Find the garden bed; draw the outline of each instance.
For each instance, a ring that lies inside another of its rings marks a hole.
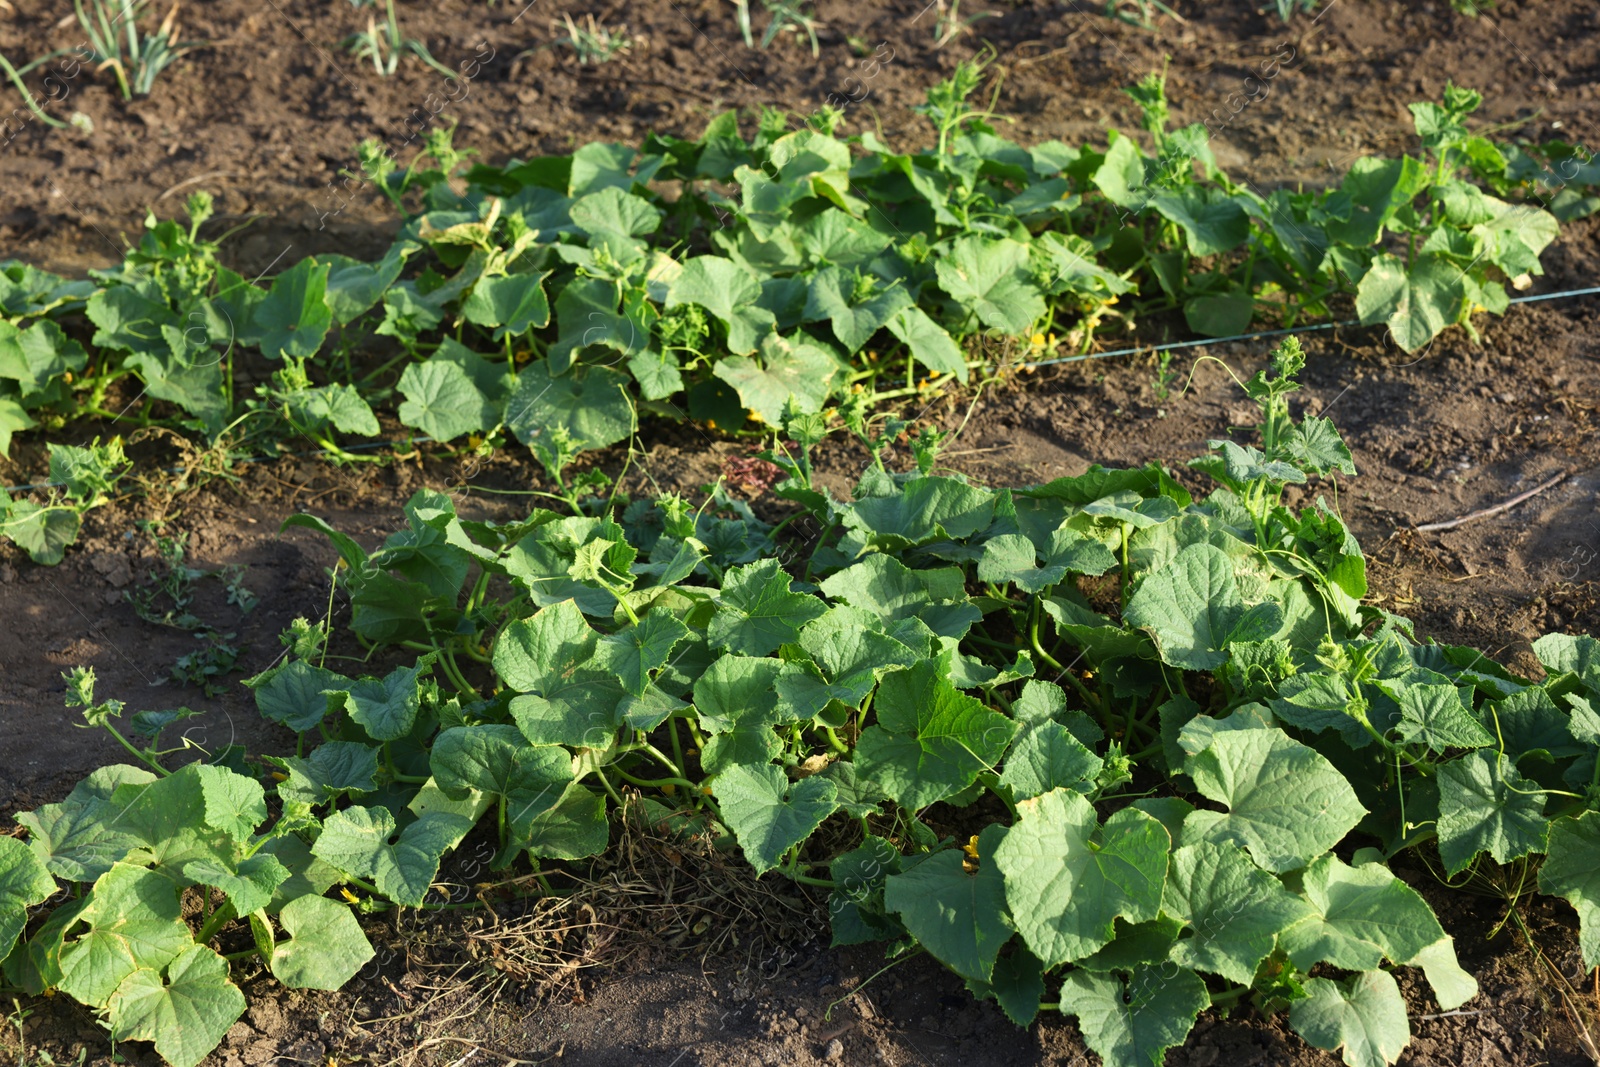
[[[1222,3],[1145,33],[1077,5],[1007,7],[940,49],[920,8],[821,4],[820,61],[793,40],[747,52],[724,6],[639,5],[595,14],[638,38],[630,54],[587,68],[549,44],[554,9],[452,3],[401,14],[406,28],[452,66],[489,41],[496,57],[448,114],[463,120],[455,142],[495,161],[657,131],[691,136],[724,107],[812,109],[830,94],[865,94],[846,111],[850,129],[880,125],[889,144],[925,143],[930,129],[908,109],[983,38],[995,42],[1005,76],[995,110],[1017,120],[1005,133],[1022,142],[1094,139],[1106,119],[1132,129],[1137,111],[1119,91],[1173,55],[1168,89],[1177,122],[1205,121],[1288,42],[1298,57],[1212,139],[1222,166],[1257,183],[1319,181],[1355,154],[1401,151],[1412,138],[1405,100],[1436,98],[1446,77],[1484,90],[1489,122],[1537,115],[1528,135],[1600,141],[1593,47],[1600,19],[1585,3],[1506,3],[1474,20],[1452,12],[1342,0],[1291,23]],[[827,908],[783,884],[731,925],[705,906],[645,923],[647,897],[596,896],[620,927],[620,945],[583,933],[604,968],[578,971],[540,998],[534,978],[503,985],[479,968],[451,975],[471,928],[449,918],[411,931],[372,923],[376,962],[341,994],[287,993],[261,978],[245,987],[253,1005],[213,1062],[388,1060],[427,1040],[418,1062],[454,1063],[474,1048],[582,1064],[813,1062],[838,1039],[840,1063],[1072,1063],[1088,1055],[1073,1025],[1050,1019],[1024,1033],[926,959],[903,964],[824,1014],[883,965],[881,950],[827,948]],[[312,455],[248,465],[172,500],[144,493],[89,513],[83,535],[58,568],[38,567],[10,545],[0,550],[0,612],[11,631],[0,655],[0,809],[9,814],[61,799],[77,779],[121,752],[61,706],[61,671],[93,663],[102,693],[144,704],[202,708],[196,741],[275,751],[292,737],[261,719],[237,679],[271,664],[290,620],[323,612],[334,549],[307,530],[277,531],[285,517],[310,510],[370,548],[398,524],[400,504],[422,486],[453,491],[464,513],[504,520],[527,510],[517,498],[490,493],[547,484],[532,456],[515,445],[479,465],[424,453],[377,467],[335,467]],[[1596,297],[1523,305],[1484,325],[1481,347],[1453,329],[1416,356],[1400,353],[1373,328],[1310,333],[1298,407],[1333,418],[1348,441],[1360,476],[1347,482],[1339,508],[1368,553],[1372,603],[1416,620],[1419,633],[1484,649],[1510,669],[1537,674],[1529,642],[1544,632],[1600,633]],[[107,235],[136,235],[147,205],[169,216],[193,187],[216,191],[221,227],[263,216],[222,248],[225,262],[251,274],[316,251],[380,256],[394,229],[382,204],[357,202],[329,216],[325,189],[361,137],[388,132],[435,89],[437,76],[415,63],[384,81],[330,46],[366,20],[343,5],[286,5],[280,14],[226,2],[184,11],[187,34],[234,42],[179,62],[149,99],[122,106],[99,79],[73,99],[96,133],[28,129],[5,147],[0,236],[11,254],[68,273],[115,260]],[[989,486],[1032,485],[1101,465],[1176,464],[1257,416],[1229,376],[1187,350],[1162,369],[1152,358],[1092,361],[1012,375],[977,398],[955,392],[909,414],[962,433],[940,462]],[[1502,902],[1439,889],[1424,866],[1395,866],[1432,903],[1482,992],[1458,1014],[1441,1014],[1421,980],[1404,985],[1416,1032],[1402,1062],[1589,1063],[1574,1020],[1597,1006],[1553,993],[1547,965],[1583,989],[1575,923],[1566,904],[1542,897],[1522,910],[1544,963],[1504,919]],[[238,648],[237,671],[213,697],[170,680],[172,664],[197,648],[193,634],[146,622],[126,598],[163,568],[136,522],[157,517],[187,537],[188,562],[213,571],[234,566],[260,603],[242,615],[222,579],[199,578],[190,610]],[[755,443],[695,425],[651,421],[622,486],[627,493],[698,492],[722,473],[737,487]],[[1224,1021],[1205,1014],[1173,1064],[1331,1063],[1275,1019],[1246,1012]],[[64,1062],[83,1044],[91,1062],[108,1054],[88,1012],[57,998],[29,1003],[28,1039]],[[1595,223],[1564,228],[1532,293],[1595,285]],[[22,2],[0,27],[0,49],[14,58],[72,44],[51,13]],[[638,843],[640,871],[716,886],[715,856],[665,861],[646,833]],[[865,448],[832,441],[817,452],[818,481],[843,495],[868,459]],[[1565,478],[1512,510],[1440,533],[1413,530],[1513,498],[1561,473]],[[0,478],[13,485],[41,473],[42,439],[20,438]],[[1243,379],[1266,364],[1268,341],[1211,346]],[[628,458],[616,447],[580,461],[620,475]],[[742,490],[765,517],[782,513],[758,480]],[[143,470],[184,460],[151,444]],[[866,74],[881,41],[895,54]],[[144,1045],[118,1051],[157,1062]]]

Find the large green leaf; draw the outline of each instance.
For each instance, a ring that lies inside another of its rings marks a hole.
[[[183,923],[175,884],[158,874],[132,864],[116,863],[95,884],[88,904],[77,918],[88,927],[61,951],[61,990],[92,1007],[103,1007],[126,978],[141,969],[161,970],[194,942],[188,927]]]
[[[712,314],[726,325],[729,350],[736,354],[747,355],[755,350],[764,336],[773,329],[775,321],[771,312],[759,306],[761,287],[756,278],[729,259],[715,256],[697,256],[687,260],[667,294],[665,306],[669,308],[682,304],[697,304]]]
[[[1395,731],[1407,742],[1421,742],[1441,754],[1451,748],[1482,748],[1494,743],[1494,738],[1471,714],[1456,686],[1449,683],[1412,683],[1379,681],[1377,687],[1398,704],[1402,714]]]
[[[372,409],[365,398],[349,383],[334,383],[293,393],[287,398],[287,407],[294,421],[309,429],[321,431],[330,426],[342,432],[372,437],[380,433],[380,426]]]
[[[982,615],[965,594],[963,571],[957,568],[912,570],[890,554],[874,553],[829,577],[821,585],[822,591],[831,598],[874,612],[889,626],[907,619],[917,618],[934,633],[944,637],[960,638]]]
[[[1432,254],[1421,254],[1409,267],[1394,255],[1385,253],[1375,259],[1357,287],[1356,308],[1361,322],[1367,325],[1386,323],[1398,344],[1408,353],[1419,350],[1456,319],[1466,296],[1462,270],[1445,258]]]
[[[987,527],[994,514],[994,494],[951,477],[919,477],[908,480],[897,493],[859,500],[848,510],[845,521],[875,545],[890,550],[899,550],[936,540],[967,538]]]
[[[801,628],[824,613],[826,606],[821,599],[813,595],[791,591],[791,579],[777,559],[766,559],[750,565],[731,568],[725,573],[716,611],[707,629],[707,640],[715,647],[751,656],[763,656],[796,639]]]
[[[482,433],[490,429],[499,421],[495,406],[478,388],[460,363],[435,359],[407,365],[396,388],[405,399],[399,407],[398,416],[403,424],[420,429],[436,441],[446,442],[469,433]]]
[[[1094,576],[1105,573],[1117,565],[1116,558],[1104,543],[1063,525],[1053,533],[1043,553],[1045,560],[1043,567],[1039,565],[1039,550],[1033,541],[1020,534],[1003,534],[985,541],[978,565],[978,579],[988,582],[1012,582],[1028,593],[1038,593],[1058,583],[1070,573]]]
[[[1488,851],[1498,863],[1506,863],[1529,854],[1544,851],[1548,825],[1543,815],[1545,795],[1536,784],[1520,775],[1512,761],[1496,753],[1477,751],[1439,767],[1438,849],[1451,876],[1465,869],[1480,852]]]
[[[1124,611],[1124,621],[1131,627],[1148,629],[1154,634],[1164,662],[1190,670],[1212,670],[1227,660],[1226,646],[1233,641],[1256,641],[1271,636],[1281,624],[1283,614],[1277,604],[1268,600],[1247,609],[1240,593],[1232,559],[1223,550],[1206,542],[1187,545],[1163,567],[1143,580]]]
[[[762,339],[759,357],[736,355],[717,360],[712,373],[736,390],[742,404],[772,426],[781,426],[786,406],[791,402],[803,413],[818,413],[832,392],[838,368],[835,359],[828,352],[801,332],[787,339],[772,332]]]
[[[963,310],[973,315],[985,325],[1012,335],[1024,334],[1046,311],[1044,300],[1030,273],[1028,246],[1008,238],[997,240],[967,235],[955,241],[947,254],[936,259],[935,268],[940,285]]]
[[[44,901],[55,891],[56,882],[40,858],[24,843],[14,838],[0,837],[0,959],[4,959],[26,924],[28,909]]]
[[[398,667],[383,678],[363,678],[349,683],[335,694],[343,699],[343,706],[350,719],[365,730],[374,740],[389,741],[404,737],[411,731],[420,708],[419,675],[426,668],[420,663],[411,667]]]
[[[1430,176],[1424,163],[1410,156],[1397,160],[1363,157],[1353,163],[1341,183],[1341,192],[1348,196],[1351,206],[1348,220],[1332,220],[1326,228],[1334,239],[1352,248],[1363,249],[1375,245],[1397,209],[1409,203],[1426,185]]]
[[[81,371],[87,363],[87,356],[81,344],[67,336],[54,321],[40,320],[22,330],[0,318],[0,379],[14,380],[24,396],[42,391],[66,373]],[[164,320],[141,328],[148,330],[149,350],[159,352],[162,347],[154,341],[162,335],[159,327],[171,325]]]
[[[1319,977],[1305,982],[1306,998],[1291,1005],[1290,1023],[1311,1046],[1341,1052],[1344,1062],[1352,1067],[1383,1067],[1395,1063],[1411,1037],[1405,1002],[1394,979],[1384,971],[1366,971],[1343,983]]]
[[[399,251],[403,246],[397,245],[378,263],[364,262],[341,254],[320,254],[314,258],[329,267],[324,297],[339,325],[348,325],[379,302],[386,290],[397,280],[404,265],[404,255]]]
[[[753,766],[735,765],[719,773],[711,784],[723,818],[736,835],[744,855],[759,875],[779,866],[786,851],[806,840],[836,808],[836,788],[832,780],[816,775],[791,784],[781,769],[772,765]]]
[[[1007,754],[999,784],[1011,790],[1014,801],[1028,799],[1062,787],[1085,793],[1091,790],[1104,762],[1059,723],[1045,721],[1023,733]]]
[[[397,836],[395,818],[386,807],[354,807],[339,811],[328,818],[313,848],[313,854],[348,875],[371,880],[389,900],[411,907],[421,906],[436,874],[441,857],[471,831],[473,821],[460,815],[432,811],[411,822]]]
[[[514,847],[523,848],[534,861],[544,858],[576,860],[604,851],[608,842],[609,825],[606,818],[606,797],[574,782],[569,784],[553,804],[547,807],[521,807],[509,811],[510,831]]]
[[[608,670],[616,674],[624,689],[632,696],[642,697],[650,687],[650,676],[666,664],[674,647],[690,635],[689,627],[663,609],[648,613],[635,625],[601,637],[597,649],[597,655]]]
[[[214,1049],[246,1009],[246,999],[240,990],[230,982],[228,962],[207,946],[192,944],[165,966],[144,966],[131,973],[118,987],[105,1006],[113,1040],[151,1041],[164,1059],[175,1067],[194,1067]]]
[[[507,403],[505,423],[522,443],[532,446],[554,427],[562,427],[575,447],[581,450],[602,448],[627,438],[634,430],[633,408],[626,392],[628,375],[604,366],[577,366],[561,377],[553,377],[546,361],[535,361],[517,375],[515,390]]]
[[[320,745],[306,758],[289,757],[280,762],[289,779],[278,784],[279,800],[298,802],[313,806],[331,803],[342,796],[375,791],[379,750],[372,745],[360,742],[330,741]]]
[[[112,285],[98,290],[86,303],[85,314],[97,328],[92,340],[93,346],[132,352],[166,353],[167,347],[161,331],[163,325],[178,327],[182,325],[156,284],[147,280],[131,284]],[[12,336],[12,356],[0,358],[0,366],[10,367],[2,375],[24,381],[23,374],[37,381],[35,368],[47,368],[49,361],[40,361],[41,348],[38,343],[49,336],[43,334],[34,339],[31,328],[19,337]]]
[[[121,806],[111,800],[119,785],[146,785],[156,780],[148,769],[115,763],[95,770],[73,788],[65,800],[14,816],[17,822],[29,830],[29,846],[50,873],[67,881],[93,883],[138,844],[138,838],[117,823]]]
[[[348,679],[302,660],[295,659],[269,673],[248,682],[255,691],[255,703],[263,717],[281,724],[298,733],[314,730],[337,705],[336,698],[331,695],[348,685]]]
[[[1578,912],[1580,931],[1580,946],[1587,970],[1600,965],[1600,812],[1586,811],[1576,817],[1565,817],[1552,821],[1548,836],[1548,854],[1538,873],[1539,888],[1544,893],[1565,898]]]
[[[51,567],[60,563],[67,547],[75,541],[81,526],[81,515],[77,507],[70,505],[38,505],[26,499],[9,502],[9,509],[3,512],[4,533],[28,554],[32,562]]]
[[[1443,1011],[1453,1010],[1476,994],[1478,984],[1457,964],[1453,944],[1422,897],[1376,861],[1351,868],[1331,854],[1315,860],[1302,875],[1301,892],[1317,911],[1312,917],[1287,929],[1278,942],[1299,970],[1308,971],[1319,961],[1345,970],[1362,971],[1377,969],[1383,960],[1423,967]]]
[[[328,264],[319,264],[312,257],[300,261],[275,279],[269,292],[254,310],[252,326],[260,335],[260,351],[269,358],[306,358],[316,355],[333,321],[333,313],[325,298],[330,268]]]
[[[184,333],[172,326],[162,326],[162,335],[168,347],[168,353],[134,353],[127,358],[126,365],[138,373],[149,396],[174,403],[198,419],[208,433],[216,433],[226,421],[229,411],[223,392],[222,368],[214,350],[207,348],[196,351],[187,343]]]
[[[956,689],[944,676],[937,661],[923,660],[913,667],[888,675],[879,687],[874,707],[877,723],[862,732],[855,759],[859,772],[877,784],[904,808],[913,812],[970,787],[979,773],[997,764],[1017,728],[1015,722]]]
[[[467,321],[484,328],[494,328],[494,340],[499,343],[508,336],[516,337],[549,324],[550,307],[543,288],[544,272],[482,278],[475,284],[471,293],[461,304],[462,317]]]
[[[536,745],[561,744],[600,748],[608,744],[621,720],[617,705],[625,694],[615,674],[598,666],[594,657],[599,637],[588,625],[575,602],[567,600],[538,611],[533,617],[508,624],[496,642],[492,663],[507,686],[523,695],[511,699],[511,712],[523,734]]]
[[[1075,970],[1067,974],[1059,994],[1062,1013],[1076,1017],[1086,1042],[1107,1067],[1162,1067],[1167,1050],[1184,1042],[1198,1014],[1211,1003],[1205,982],[1191,969],[1141,965],[1133,968],[1127,982],[1114,975]]]
[[[932,319],[920,307],[912,306],[901,310],[887,321],[886,326],[892,334],[907,346],[913,359],[931,371],[955,375],[963,383],[967,382],[969,371],[963,351],[946,330]]]
[[[128,854],[128,861],[150,865],[180,886],[203,883],[222,889],[240,915],[264,906],[288,873],[271,855],[247,855],[236,838],[241,826],[265,808],[254,791],[261,787],[247,780],[235,786],[231,780],[242,777],[224,768],[192,763],[168,776],[145,785],[131,783],[119,787],[112,800],[122,808],[115,819],[119,830],[131,836],[141,846]]]
[[[498,723],[449,728],[437,735],[430,754],[430,768],[441,790],[449,797],[460,799],[476,791],[504,803],[511,818],[528,820],[557,803],[574,777],[571,755],[559,746],[532,746],[515,726]]]
[[[1251,984],[1261,961],[1273,950],[1277,937],[1295,924],[1315,915],[1311,905],[1288,891],[1276,878],[1252,864],[1246,853],[1231,843],[1204,841],[1173,852],[1161,910],[1184,921],[1191,933],[1172,948],[1173,962],[1214,973],[1241,984]]]
[[[1184,823],[1184,840],[1233,841],[1246,847],[1259,865],[1276,873],[1300,868],[1341,841],[1366,813],[1348,782],[1324,756],[1273,728],[1232,730],[1216,733],[1209,746],[1187,760],[1184,767],[1202,794],[1228,807],[1228,814],[1196,810]]]
[[[309,895],[292,900],[279,912],[279,921],[291,938],[274,945],[269,962],[273,976],[287,988],[336,991],[346,984],[374,954],[374,950],[348,906],[321,896]]]
[[[835,335],[848,353],[854,354],[901,312],[913,306],[913,301],[903,285],[875,287],[865,294],[858,294],[857,272],[840,267],[828,267],[811,278],[804,320],[810,322],[826,319],[830,321]]]
[[[1180,194],[1161,194],[1152,198],[1150,204],[1164,217],[1178,224],[1184,232],[1188,250],[1193,256],[1210,256],[1226,252],[1244,243],[1250,232],[1250,218],[1239,203],[1218,192],[1192,187]]]
[[[1131,807],[1113,814],[1101,828],[1088,801],[1076,792],[1058,789],[1018,804],[1018,819],[993,857],[994,865],[1002,872],[1013,921],[1028,947],[1049,969],[1085,957],[1112,940],[1117,916],[1139,923],[1154,918],[1161,903],[1172,839],[1157,820]]]
[[[1533,651],[1551,675],[1566,673],[1573,674],[1594,695],[1600,698],[1600,640],[1588,635],[1573,635],[1556,633],[1543,636],[1533,643]]]
[[[984,829],[978,840],[979,863],[976,872],[968,873],[962,851],[946,849],[924,860],[904,873],[890,875],[885,882],[885,904],[890,911],[899,915],[906,928],[934,957],[964,978],[986,982],[992,977],[998,953],[1012,932],[1007,909],[1006,888],[997,864],[987,861],[1007,834],[1004,827],[992,824]]]

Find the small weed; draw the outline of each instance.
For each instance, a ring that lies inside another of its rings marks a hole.
[[[1149,31],[1156,28],[1156,13],[1164,14],[1184,24],[1186,20],[1173,9],[1159,0],[1107,0],[1104,10],[1105,16]]]
[[[232,564],[212,571],[186,564],[188,534],[166,537],[147,525],[156,547],[157,564],[148,571],[149,585],[123,594],[141,620],[190,632],[202,646],[177,658],[170,672],[172,679],[184,685],[196,685],[213,698],[223,690],[219,681],[235,668],[240,652],[234,632],[223,633],[191,611],[199,581],[210,576],[224,583],[228,603],[236,608],[241,616],[252,611],[260,599],[244,585],[245,566]]]
[[[1282,21],[1288,22],[1297,11],[1307,13],[1315,10],[1319,0],[1275,0],[1275,9]]]
[[[233,643],[237,635],[233,633],[222,634],[213,631],[196,634],[203,647],[177,658],[170,673],[173,680],[183,685],[196,685],[209,697],[219,696],[227,687],[221,682],[236,666],[240,653],[239,647]]]
[[[581,23],[575,22],[569,13],[562,16],[567,35],[556,39],[555,44],[571,46],[580,65],[600,65],[628,52],[634,44],[623,28],[613,30],[598,22],[593,14],[586,15]]]
[[[996,13],[986,11],[963,18],[960,13],[960,0],[936,0],[937,19],[934,32],[935,47],[943,47],[965,33],[970,33],[972,24],[984,18],[996,17]]]
[[[81,1048],[75,1058],[67,1062],[58,1061],[48,1052],[42,1049],[36,1049],[31,1055],[28,1050],[25,1029],[27,1019],[34,1015],[33,1011],[22,1006],[19,1000],[13,998],[13,1011],[6,1015],[6,1021],[9,1027],[15,1030],[17,1038],[16,1067],[80,1067],[86,1062],[87,1048]]]
[[[743,40],[748,48],[766,49],[780,32],[798,33],[803,30],[809,38],[813,57],[820,56],[819,42],[815,31],[818,24],[814,11],[808,7],[808,0],[761,0],[769,16],[769,21],[758,45],[754,38],[748,0],[733,0],[736,10],[736,16]]]
[[[175,1],[155,33],[141,35],[136,23],[148,7],[148,0],[130,0],[120,5],[107,0],[82,0],[74,0],[76,17],[93,52],[88,59],[100,69],[109,69],[115,74],[122,98],[126,100],[150,94],[157,77],[182,54],[209,45],[206,41],[179,41],[175,21],[180,6]]]
[[[369,17],[368,30],[350,36],[342,44],[356,59],[371,59],[378,74],[384,78],[395,74],[400,56],[407,51],[414,54],[430,67],[449,78],[456,78],[456,72],[438,62],[421,41],[403,36],[398,25],[393,0],[385,0],[386,16],[381,27],[375,14]]]
[[[149,623],[190,631],[202,630],[206,625],[189,610],[194,598],[194,585],[209,572],[185,565],[187,533],[166,537],[147,528],[154,540],[158,562],[148,573],[150,585],[123,594],[140,618]]]
[[[1169,398],[1172,386],[1178,378],[1178,372],[1171,368],[1172,353],[1168,351],[1157,354],[1157,368],[1152,380],[1152,389],[1156,397],[1163,402]]]

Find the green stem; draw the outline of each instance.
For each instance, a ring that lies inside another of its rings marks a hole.
[[[622,804],[622,799],[617,791],[606,776],[603,768],[596,768],[594,772],[601,782],[606,791],[611,797],[614,802],[620,807]]]
[[[445,649],[439,662],[452,684],[456,686],[458,693],[464,696],[469,696],[475,700],[479,695],[477,691],[464,677],[454,659],[453,650]]]
[[[126,750],[156,771],[162,777],[170,776],[171,772],[165,768],[158,762],[151,758],[143,751],[136,748],[113,726],[108,721],[102,725]]]
[[[622,778],[631,784],[644,788],[655,788],[659,789],[669,785],[674,787],[688,790],[695,795],[699,794],[700,786],[684,778],[678,777],[671,777],[656,779],[647,779],[635,776],[620,767],[615,765],[611,768]]]
[[[231,903],[225,903],[209,917],[196,938],[197,944],[206,944],[215,936],[225,924],[237,917],[236,911]]]

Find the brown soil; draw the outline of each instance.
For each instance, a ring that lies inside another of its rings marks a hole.
[[[600,20],[634,35],[632,54],[588,68],[550,45],[557,8],[444,0],[425,6],[402,1],[401,24],[450,66],[495,50],[450,116],[462,119],[457,141],[493,160],[569,149],[585,139],[635,140],[650,128],[690,135],[723,107],[813,109],[831,93],[860,98],[846,120],[903,145],[923,142],[928,129],[908,108],[982,38],[994,42],[1005,75],[997,105],[1019,141],[1096,138],[1105,124],[1134,126],[1122,88],[1173,55],[1170,88],[1179,122],[1205,119],[1287,42],[1298,56],[1216,138],[1223,166],[1258,181],[1320,181],[1352,155],[1409,146],[1407,101],[1436,96],[1446,77],[1486,90],[1488,121],[1529,118],[1528,137],[1600,142],[1595,50],[1600,13],[1589,0],[1502,0],[1491,15],[1465,20],[1443,0],[1418,6],[1345,0],[1285,27],[1246,0],[1177,5],[1187,21],[1147,33],[1104,18],[1090,0],[1007,5],[941,50],[920,0],[896,4],[820,2],[822,57],[782,39],[765,53],[744,49],[727,6],[712,0],[595,6]],[[411,1053],[427,1063],[529,1061],[705,1067],[821,1061],[836,1037],[843,1064],[1073,1064],[1093,1062],[1071,1024],[1049,1019],[1022,1033],[927,961],[910,960],[868,984],[882,953],[827,950],[825,912],[802,911],[805,922],[715,922],[702,934],[653,930],[648,899],[611,897],[609,915],[623,930],[596,959],[632,954],[612,968],[584,971],[544,998],[534,985],[461,977],[438,1002],[431,987],[457,963],[472,928],[449,919],[422,933],[373,924],[380,961],[342,994],[305,996],[247,980],[253,1008],[208,1064],[390,1060]],[[1368,550],[1378,603],[1415,619],[1422,633],[1484,648],[1513,668],[1534,669],[1527,643],[1548,629],[1600,633],[1599,303],[1592,297],[1523,305],[1484,325],[1481,348],[1454,330],[1414,357],[1394,352],[1374,330],[1336,330],[1306,336],[1305,410],[1329,412],[1349,439],[1361,474],[1338,501]],[[83,110],[95,124],[90,137],[31,124],[0,150],[0,248],[43,265],[69,271],[112,262],[149,207],[170,215],[196,186],[219,193],[220,228],[261,216],[223,250],[233,265],[252,270],[320,250],[377,254],[392,223],[386,208],[361,197],[332,216],[326,189],[361,137],[390,135],[443,81],[411,59],[383,80],[335,47],[368,14],[332,0],[267,5],[198,0],[182,9],[185,34],[218,42],[169,69],[150,99],[120,104],[106,76],[81,73],[60,113]],[[121,752],[61,706],[61,670],[93,663],[103,691],[139,708],[183,704],[206,711],[190,736],[208,747],[236,740],[259,752],[285,743],[235,684],[215,699],[168,678],[194,637],[141,621],[122,594],[145,585],[154,556],[134,522],[154,516],[147,496],[90,513],[83,539],[60,568],[37,568],[9,546],[0,549],[0,814],[58,799],[84,772]],[[463,509],[509,516],[517,499],[474,489],[528,489],[542,478],[520,449],[469,476],[455,461],[420,458],[373,469],[338,469],[303,457],[250,466],[178,499],[163,516],[201,566],[241,565],[261,604],[241,618],[214,579],[201,582],[194,613],[238,637],[241,677],[270,664],[289,620],[325,610],[332,550],[306,531],[275,532],[285,516],[310,509],[370,546],[396,525],[399,503],[421,485],[451,488]],[[921,415],[951,428],[971,416],[945,462],[991,484],[1033,483],[1098,464],[1177,463],[1253,417],[1223,369],[1189,350],[1171,362],[1190,390],[1158,396],[1154,362],[1116,359],[1043,370],[972,397],[936,399]],[[1460,1013],[1440,1018],[1425,988],[1404,979],[1416,1033],[1403,1064],[1587,1064],[1571,1014],[1597,1005],[1564,1000],[1495,899],[1437,889],[1424,868],[1399,871],[1431,898],[1483,992]],[[1170,1065],[1331,1064],[1285,1026],[1247,1013],[1228,1020],[1207,1014]],[[751,443],[655,422],[627,488],[699,489]],[[30,1004],[29,1035],[62,1061],[111,1062],[90,1014],[57,998]],[[77,42],[60,6],[16,0],[0,13],[0,49],[14,61]],[[1522,913],[1549,966],[1581,986],[1573,915],[1564,903],[1536,900]],[[1536,293],[1597,284],[1596,223],[1564,230]],[[1508,499],[1564,471],[1567,478],[1513,510],[1437,534],[1411,529]],[[841,442],[819,457],[826,481],[844,492],[866,455]],[[40,474],[38,442],[20,442],[0,481],[16,485]],[[1244,377],[1265,360],[1267,343],[1210,347]],[[117,1049],[124,1062],[156,1062],[145,1046]],[[616,473],[623,455],[603,452],[591,460]],[[894,59],[868,68],[881,41]]]

